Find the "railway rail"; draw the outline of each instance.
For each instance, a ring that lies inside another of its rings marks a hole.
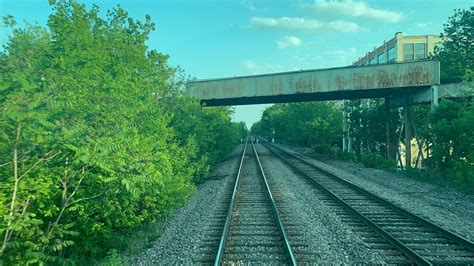
[[[467,240],[379,197],[353,184],[340,176],[322,169],[303,157],[280,148],[262,140],[262,144],[272,153],[279,158],[299,175],[303,177],[316,188],[324,193],[324,202],[335,207],[335,211],[345,221],[364,232],[364,238],[374,248],[384,249],[387,256],[387,263],[414,263],[422,265],[439,264],[466,264],[470,265],[474,264],[474,243]]]
[[[264,263],[296,265],[295,259],[282,222],[261,164],[260,159],[253,143],[252,138],[247,138],[243,151],[233,190],[219,244],[214,260],[214,265],[247,263]]]

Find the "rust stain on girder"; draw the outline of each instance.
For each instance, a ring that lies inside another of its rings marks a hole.
[[[282,79],[281,78],[277,78],[275,82],[272,87],[271,90],[274,95],[277,95],[282,94],[282,91],[284,87],[284,83]]]
[[[354,89],[358,90],[369,89],[373,87],[373,75],[372,75],[368,73],[355,73],[354,76]]]
[[[395,73],[391,73],[385,70],[378,70],[377,73],[376,80],[377,78],[377,86],[381,88],[388,88],[395,87],[396,83],[396,75]]]
[[[298,76],[294,84],[296,94],[297,93],[309,92],[311,87],[311,80],[304,76]]]
[[[351,96],[354,91],[374,91],[382,89],[427,86],[439,84],[439,61],[416,61],[411,62],[357,67],[352,66],[348,67],[326,69],[308,70],[240,77],[194,81],[187,83],[187,89],[190,96],[205,101],[209,101],[221,99],[228,99],[258,97],[284,97],[312,93],[334,93],[334,99],[344,99]]]
[[[312,92],[320,92],[321,90],[321,86],[320,82],[318,78],[313,78],[312,85]]]
[[[342,76],[338,75],[337,77],[336,75],[335,82],[336,90],[341,91],[341,90],[345,90],[348,84],[348,81],[346,80],[344,76]]]
[[[426,84],[430,82],[431,76],[431,75],[427,69],[421,66],[409,66],[407,72],[403,73],[401,77],[401,81],[403,84],[410,85],[415,85]]]

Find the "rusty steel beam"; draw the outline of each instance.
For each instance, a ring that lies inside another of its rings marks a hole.
[[[190,96],[199,99],[204,105],[233,105],[303,101],[348,99],[382,97],[400,94],[407,89],[413,90],[430,87],[439,84],[440,68],[438,61],[416,61],[411,62],[366,66],[354,66],[335,68],[298,71],[250,76],[192,81],[187,84],[187,91]]]
[[[424,103],[437,103],[438,100],[444,98],[463,98],[474,97],[474,85],[466,83],[453,83],[455,84],[450,84],[434,85],[428,88],[424,89],[417,90],[411,94],[408,100],[408,105],[412,105]],[[390,99],[390,108],[396,108],[404,106],[405,102],[407,99],[403,96],[395,96]]]

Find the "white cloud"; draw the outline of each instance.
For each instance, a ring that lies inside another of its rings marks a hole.
[[[302,42],[301,43],[301,39],[295,36],[285,36],[282,40],[278,41],[277,40],[277,44],[280,49],[284,49],[291,46],[300,46]]]
[[[339,21],[333,21],[328,23],[328,28],[332,30],[343,32],[355,32],[359,30],[360,29],[358,25],[354,23],[345,21],[337,20]]]
[[[327,62],[327,67],[344,66],[353,64],[351,63],[356,60],[358,55],[357,49],[353,47],[352,47],[348,49],[344,49],[327,51],[322,52],[323,55],[325,55],[324,57]]]
[[[418,22],[420,23],[416,23],[415,25],[420,28],[425,28],[431,24],[431,22]]]
[[[266,73],[279,72],[291,70],[291,69],[287,67],[283,67],[283,66],[279,64],[259,63],[256,62],[252,60],[246,60],[242,62],[242,66],[244,70],[244,74],[249,75],[262,74]]]
[[[251,11],[256,11],[257,9],[253,3],[252,1],[243,0],[240,2],[242,6],[243,6]]]
[[[256,62],[251,60],[245,60],[242,64],[244,68],[244,69],[249,70],[253,70],[258,67],[257,66]]]
[[[354,32],[359,30],[360,28],[356,23],[338,20],[339,21],[324,22],[314,19],[308,19],[296,17],[283,17],[279,18],[263,17],[252,17],[250,20],[250,24],[252,27],[256,27],[264,29],[270,29],[284,31],[289,31],[293,32],[298,31],[314,32],[324,30],[329,30],[345,32]]]
[[[315,11],[319,11],[336,16],[357,17],[368,19],[383,21],[392,23],[396,23],[400,21],[404,16],[402,12],[397,12],[389,10],[370,7],[367,3],[363,2],[349,0],[337,1],[316,0],[314,4],[306,4],[302,5],[303,8],[307,8],[311,9]]]

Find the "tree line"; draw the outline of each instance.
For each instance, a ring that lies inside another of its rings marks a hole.
[[[471,127],[474,123],[474,107],[472,98],[466,97],[457,99],[443,99],[434,110],[425,105],[413,106],[410,115],[415,126],[415,137],[417,145],[429,155],[424,161],[425,171],[418,175],[423,179],[439,179],[474,191],[474,132]],[[315,102],[309,103],[278,104],[265,109],[260,121],[252,126],[252,130],[270,138],[275,137],[278,141],[297,144],[313,148],[319,153],[334,154],[335,149],[342,147],[342,104],[334,103]],[[403,119],[403,113],[397,109],[388,110],[384,99],[372,99],[370,100],[352,100],[347,102],[344,108],[350,109],[349,134],[353,140],[354,154],[342,154],[338,157],[360,161],[367,166],[394,169],[397,158],[396,148],[399,144],[399,138],[404,135],[404,130],[401,126]],[[441,83],[463,82],[470,90],[474,90],[474,6],[467,9],[457,9],[443,26],[442,43],[429,58],[441,61]]]
[[[50,1],[52,12],[45,27],[37,25],[17,26],[14,17],[6,16],[2,20],[13,31],[0,54],[0,200],[0,261],[6,264],[63,263],[76,261],[83,257],[99,258],[115,247],[117,236],[141,225],[162,219],[184,203],[194,190],[196,185],[204,180],[211,166],[215,164],[236,145],[246,130],[244,124],[231,122],[232,109],[226,107],[204,108],[183,93],[183,87],[186,80],[183,71],[168,64],[168,56],[148,47],[146,43],[155,26],[148,15],[144,21],[134,20],[120,6],[108,11],[105,17],[100,15],[99,6],[93,5],[90,9],[74,1]]]
[[[340,145],[342,134],[342,111],[339,103],[335,102],[306,102],[304,103],[276,104],[269,107],[264,110],[261,120],[255,123],[251,129],[252,132],[280,142],[296,144],[312,148],[321,153],[329,153],[334,146]]]

